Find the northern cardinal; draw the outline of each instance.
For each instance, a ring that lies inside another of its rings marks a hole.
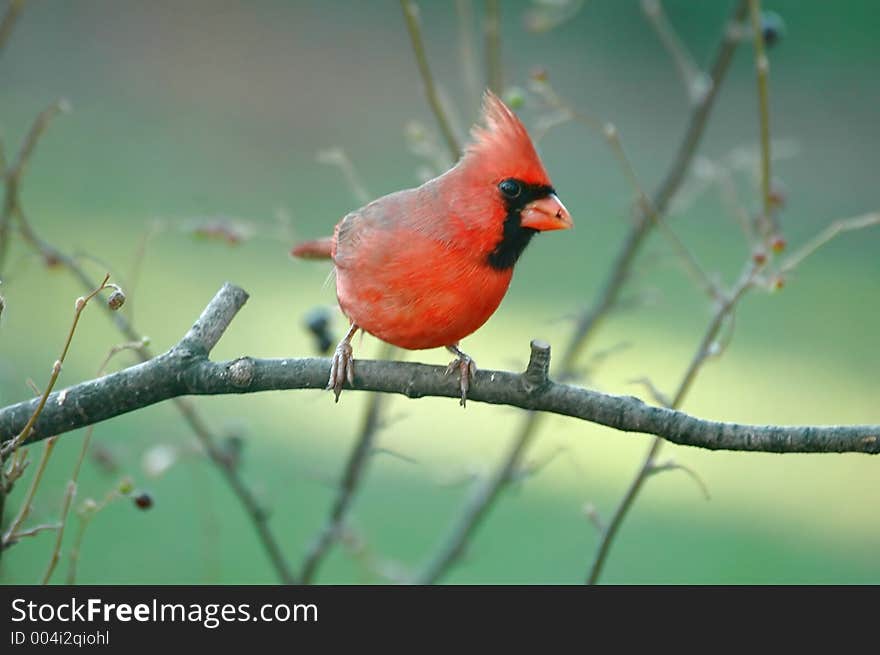
[[[355,381],[351,340],[359,329],[398,347],[414,350],[445,347],[456,356],[447,369],[447,374],[459,369],[462,407],[465,403],[471,378],[477,369],[472,359],[458,348],[459,341],[479,329],[497,309],[509,286],[515,263],[536,232],[572,228],[572,219],[557,195],[523,124],[497,96],[487,90],[481,115],[485,127],[475,126],[463,157],[448,171],[416,188],[388,194],[345,216],[335,227],[334,236],[303,243],[293,248],[292,255],[303,258],[332,258],[335,265],[337,301],[352,324],[333,355],[327,389],[333,389],[337,403],[345,381]]]

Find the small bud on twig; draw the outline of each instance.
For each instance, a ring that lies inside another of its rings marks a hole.
[[[549,79],[549,74],[546,68],[541,67],[537,67],[532,70],[530,76],[533,81],[538,82],[545,82]]]
[[[768,199],[772,210],[780,210],[784,208],[787,200],[787,191],[785,186],[780,180],[773,180],[770,187]]]
[[[752,259],[755,264],[759,266],[763,266],[767,261],[767,255],[766,251],[762,248],[757,248],[752,255]]]
[[[612,123],[608,122],[603,127],[603,132],[606,139],[612,142],[618,140],[618,132],[616,126]]]
[[[124,292],[120,288],[116,287],[114,291],[110,295],[107,300],[107,304],[108,308],[114,311],[120,309],[123,305],[126,299]]]
[[[128,495],[133,491],[134,487],[133,480],[129,477],[124,477],[119,483],[117,490],[122,495]]]
[[[525,93],[520,87],[512,86],[507,89],[504,95],[504,100],[510,108],[515,110],[523,107],[525,103]]]
[[[59,257],[54,253],[50,252],[44,252],[42,258],[45,266],[50,269],[57,268],[61,265],[61,261]]]

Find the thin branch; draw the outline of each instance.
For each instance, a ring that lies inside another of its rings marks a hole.
[[[58,379],[68,352],[81,315],[88,303],[104,289],[110,286],[117,288],[116,285],[108,285],[109,274],[107,274],[99,286],[86,296],[78,298],[75,303],[73,319],[60,355],[53,366],[49,381],[39,398],[35,409],[18,435],[7,443],[0,445],[0,485],[4,497],[3,504],[5,508],[5,497],[8,493],[10,485],[7,477],[2,468],[8,456],[13,454],[13,471],[18,467],[18,449],[30,434],[32,429],[45,407],[48,398]],[[49,460],[54,450],[56,438],[48,438],[30,486],[17,515],[0,542],[0,552],[17,541],[18,532],[30,513],[34,499]]]
[[[663,45],[671,56],[688,93],[689,98],[694,102],[698,101],[705,90],[705,77],[675,31],[670,25],[660,0],[642,0],[642,10],[654,29]]]
[[[688,467],[671,460],[660,464],[655,464],[649,474],[651,475],[666,471],[671,471],[678,470],[683,472],[695,482],[706,500],[710,500],[711,496],[708,487],[705,482],[695,471]]]
[[[329,148],[319,152],[317,156],[318,162],[328,165],[333,166],[339,169],[343,176],[356,201],[363,205],[367,204],[372,197],[347,154],[342,148]]]
[[[160,224],[154,220],[142,234],[131,260],[130,266],[124,279],[125,284],[129,297],[126,303],[126,310],[129,321],[134,321],[134,304],[135,298],[139,300],[138,285],[140,281],[141,274],[146,253],[149,243],[160,230]]]
[[[44,585],[48,584],[60,559],[62,545],[71,507],[76,497],[78,480],[82,466],[89,449],[94,431],[94,425],[90,425],[86,430],[82,445],[64,496],[60,520],[57,526],[57,532],[55,542],[48,565],[41,582]],[[144,346],[144,341],[127,343],[113,346],[97,370],[97,377],[103,375],[111,359],[120,352],[127,350],[136,350]]]
[[[8,168],[3,166],[4,182],[5,186],[3,206],[0,212],[0,277],[3,272],[10,239],[10,226],[13,219],[20,206],[20,183],[25,169],[40,139],[48,127],[51,121],[57,114],[68,110],[69,106],[65,100],[59,100],[40,113],[33,122],[12,164]],[[12,12],[13,5],[11,5],[8,14]]]
[[[462,153],[438,94],[435,85],[428,63],[420,28],[418,7],[410,0],[400,0],[418,67],[424,84],[426,96],[447,146],[452,160],[457,160]]]
[[[6,546],[10,545],[21,538],[35,536],[43,532],[50,531],[58,531],[60,528],[59,524],[56,523],[52,524],[41,524],[16,532],[12,537],[10,541]]]
[[[223,330],[247,295],[241,289],[226,283],[203,312],[201,320],[218,320],[216,326],[198,326],[171,350],[148,361],[95,380],[84,382],[52,394],[27,443],[64,433],[182,395],[241,394],[272,390],[325,388],[329,361],[325,358],[283,359],[261,359],[245,357],[223,362],[210,362],[206,349],[195,350],[187,344],[193,334],[213,334]],[[565,415],[623,431],[655,434],[677,444],[712,449],[770,452],[857,452],[873,454],[880,452],[880,425],[844,426],[760,426],[708,421],[666,408],[651,406],[634,397],[611,395],[548,380],[536,383],[534,363],[523,373],[480,370],[473,381],[470,400]],[[360,360],[355,389],[400,394],[413,398],[429,396],[459,398],[458,381],[445,374],[446,367],[412,363]],[[0,409],[0,439],[10,439],[26,422],[38,401],[30,400]],[[541,349],[547,344],[535,343],[532,350]]]
[[[4,550],[9,547],[17,541],[20,534],[19,530],[24,522],[30,514],[35,496],[40,484],[48,462],[54,449],[57,439],[56,437],[49,437],[46,442],[37,467],[27,492],[23,500],[18,513],[8,529],[0,541],[0,551]]]
[[[620,138],[618,130],[610,123],[604,127],[603,131],[625,174],[639,200],[639,207],[643,216],[649,217],[656,227],[660,229],[664,236],[670,243],[685,267],[704,291],[711,297],[717,297],[718,293],[716,286],[700,264],[695,256],[681,240],[664,219],[659,215],[652,202],[643,189],[634,168],[627,155]]]
[[[78,512],[80,521],[73,545],[71,549],[69,558],[70,560],[68,572],[65,583],[72,586],[75,582],[81,549],[86,530],[98,513],[108,506],[113,501],[121,497],[117,488],[113,488],[99,503],[89,498],[84,503],[82,509]]]
[[[658,213],[644,189],[623,145],[618,129],[611,121],[604,123],[591,115],[576,109],[562,99],[552,88],[546,80],[534,80],[532,87],[543,99],[547,104],[563,113],[565,118],[558,118],[550,125],[544,125],[544,135],[549,128],[563,124],[568,120],[576,121],[601,136],[611,149],[626,179],[638,200],[638,210],[641,216],[650,218],[670,243],[676,254],[699,285],[712,297],[718,296],[716,286],[699,263],[696,257],[687,247],[662,217]]]
[[[1,54],[9,38],[20,13],[24,6],[24,0],[11,0],[6,12],[3,17],[0,23],[0,52]]]
[[[376,437],[380,427],[380,416],[386,396],[379,394],[372,394],[369,398],[361,429],[353,447],[349,454],[344,473],[339,485],[339,490],[326,523],[314,541],[306,555],[299,578],[300,584],[311,584],[317,572],[318,567],[334,542],[338,541],[345,526],[345,521],[355,497],[366,468],[367,463],[372,453]],[[386,346],[381,354],[383,359],[392,355],[394,347]]]
[[[782,263],[779,270],[781,274],[788,273],[796,267],[806,258],[840,234],[873,226],[880,226],[880,211],[851,218],[837,220],[833,222],[824,230],[797,251],[788,256]]]
[[[753,34],[758,100],[761,153],[761,163],[760,172],[763,213],[759,224],[764,232],[762,236],[766,239],[778,230],[775,220],[775,214],[773,210],[771,192],[771,149],[769,119],[769,91],[768,87],[769,67],[769,61],[765,52],[763,32],[761,28],[761,0],[749,0],[749,10]]]
[[[738,0],[727,22],[709,74],[710,86],[692,109],[683,139],[663,181],[654,195],[651,205],[658,216],[663,216],[686,176],[702,136],[719,90],[726,75],[739,41],[739,30],[733,28],[744,18],[747,0]],[[651,229],[657,223],[642,213],[628,233],[612,265],[610,272],[592,305],[581,313],[562,355],[561,378],[568,379],[573,374],[579,353],[585,348],[590,337],[605,317],[617,303],[634,261]],[[431,569],[417,578],[424,581],[439,579],[455,561],[487,513],[489,505],[479,507],[479,503],[493,503],[502,485],[507,484],[508,476],[505,471],[516,469],[519,458],[532,438],[539,424],[539,416],[531,411],[515,435],[491,479],[499,487],[474,496],[468,503],[439,548],[438,555],[431,559]]]
[[[57,381],[69,349],[81,315],[89,301],[105,288],[109,279],[109,274],[107,274],[100,285],[85,297],[78,298],[75,303],[74,316],[71,326],[68,331],[65,342],[60,355],[53,365],[50,378],[32,414],[17,436],[10,442],[0,447],[0,461],[3,461],[8,454],[16,450],[28,437],[30,432],[45,406],[48,398]]]
[[[456,0],[455,4],[458,21],[459,55],[461,69],[471,108],[478,108],[480,101],[480,85],[478,78],[473,48],[474,40],[473,22],[474,18],[472,0]]]
[[[485,35],[485,44],[487,68],[487,80],[489,89],[499,95],[503,93],[500,35],[501,31],[500,20],[500,0],[486,0],[486,9],[484,29]]]
[[[665,440],[658,435],[652,441],[640,467],[614,512],[600,538],[592,564],[588,573],[586,583],[590,585],[596,584],[601,574],[611,546],[624,519],[639,493],[646,479],[656,471],[655,460]],[[750,267],[727,299],[718,306],[695,353],[684,374],[670,404],[671,410],[681,406],[699,371],[710,355],[711,348],[726,320],[732,313],[741,297],[753,285],[756,268]]]
[[[512,447],[505,452],[502,461],[493,471],[489,477],[480,480],[440,547],[414,579],[414,584],[434,584],[447,572],[451,565],[463,556],[474,530],[483,520],[511,479],[518,466],[520,460],[537,432],[536,428],[543,415],[535,411],[530,411],[512,441]]]

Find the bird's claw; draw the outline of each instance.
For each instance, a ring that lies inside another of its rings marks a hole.
[[[346,341],[342,341],[337,347],[331,360],[330,376],[326,389],[333,390],[335,397],[337,403],[346,379],[352,387],[354,383],[354,363],[352,345]]]
[[[460,378],[460,388],[461,392],[460,405],[466,407],[466,401],[471,379],[476,375],[478,369],[472,358],[462,353],[448,364],[445,374],[447,375],[452,374],[457,368]]]

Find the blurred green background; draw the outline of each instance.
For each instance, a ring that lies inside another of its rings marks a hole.
[[[337,169],[315,160],[323,148],[343,147],[374,197],[415,183],[425,162],[408,148],[403,127],[415,119],[434,131],[398,3],[78,0],[68,3],[32,0],[0,58],[0,127],[8,154],[15,151],[36,113],[63,96],[74,110],[57,118],[40,144],[23,182],[22,201],[35,230],[60,247],[79,254],[96,279],[108,266],[130,294],[125,311],[159,351],[176,342],[225,279],[243,286],[252,297],[215,350],[214,357],[314,355],[302,318],[312,306],[336,307],[328,265],[289,260],[292,240],[323,235],[357,202]],[[879,460],[866,456],[713,453],[669,446],[664,455],[697,471],[712,493],[708,502],[688,475],[672,471],[650,479],[612,549],[603,582],[615,583],[880,583]],[[842,236],[803,264],[779,292],[748,295],[738,312],[734,338],[724,356],[707,364],[683,408],[706,418],[753,423],[875,423],[879,421],[880,229]],[[104,461],[86,460],[78,500],[100,499],[126,475],[155,498],[150,512],[121,499],[98,514],[84,537],[79,583],[272,583],[274,575],[240,506],[212,466],[196,453],[194,438],[167,403],[98,425],[93,445]],[[771,52],[772,131],[780,155],[773,170],[788,191],[783,233],[795,248],[832,220],[879,208],[880,93],[877,4],[873,1],[766,1],[785,20],[786,36]],[[472,403],[463,412],[453,400],[392,397],[378,444],[389,452],[374,455],[349,523],[363,544],[362,557],[337,547],[319,572],[320,583],[379,582],[371,558],[416,570],[432,553],[470,493],[468,480],[492,470],[521,419],[521,411]],[[526,18],[540,3],[502,2],[504,83],[526,88],[533,68],[544,67],[555,90],[581,110],[615,123],[644,186],[654,188],[671,158],[689,113],[685,88],[636,1],[587,0],[578,12],[550,32],[529,31]],[[584,505],[607,517],[637,468],[649,440],[552,415],[527,455],[527,464],[548,462],[504,495],[447,581],[457,583],[575,583],[583,580],[598,538]],[[494,318],[462,345],[484,369],[523,368],[530,338],[546,338],[560,351],[571,329],[570,316],[594,296],[627,228],[633,194],[603,139],[573,122],[550,131],[539,145],[546,165],[577,229],[536,238],[521,261],[510,292]],[[299,391],[195,400],[218,433],[244,435],[243,473],[272,511],[271,523],[295,566],[323,522],[367,397],[350,391],[335,406],[329,393]],[[600,363],[587,354],[592,386],[609,392],[645,394],[630,381],[643,376],[671,392],[704,331],[712,308],[656,234],[642,253],[625,296],[641,300],[613,314],[592,343],[592,353],[613,349]],[[8,304],[0,322],[0,405],[28,398],[28,378],[42,386],[62,343],[80,287],[62,270],[50,270],[19,241],[14,242],[1,290]],[[669,220],[709,270],[732,282],[750,250],[715,186],[694,195],[691,182]],[[717,162],[755,146],[758,130],[751,43],[740,47],[699,153]],[[477,104],[463,79],[455,4],[422,1],[422,22],[431,65],[464,128],[476,117]],[[664,3],[671,22],[700,64],[709,61],[730,3],[677,0]],[[58,385],[91,378],[109,347],[122,341],[103,312],[94,306],[86,311]],[[54,520],[83,435],[62,437],[34,507],[31,523]],[[0,581],[30,584],[40,579],[54,539],[44,533],[4,553]],[[194,225],[221,217],[247,227],[251,237],[236,246],[192,236]],[[748,212],[759,206],[752,167],[736,171],[736,186]],[[179,454],[165,473],[154,477],[143,462],[159,445]],[[482,67],[481,2],[474,2],[475,59]],[[530,127],[545,113],[530,94],[520,114]],[[407,359],[445,365],[446,352],[406,353]],[[355,348],[356,357],[374,356],[379,344],[369,336]],[[28,476],[9,501],[15,508]],[[139,274],[132,269],[145,242]],[[336,334],[344,323],[334,308]],[[54,580],[65,579],[66,558]]]

